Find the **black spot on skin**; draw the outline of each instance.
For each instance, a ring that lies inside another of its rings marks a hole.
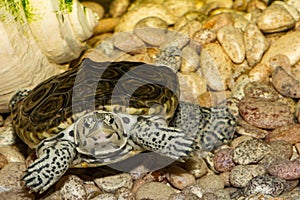
[[[70,136],[73,137],[74,137],[74,131],[72,129],[69,133]]]
[[[130,121],[131,120],[127,117],[123,117],[122,119],[125,124],[128,124]]]

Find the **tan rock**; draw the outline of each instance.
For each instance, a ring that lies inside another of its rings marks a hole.
[[[109,10],[109,14],[114,18],[122,16],[127,10],[130,4],[130,0],[114,0],[110,3]]]
[[[133,34],[128,32],[123,32],[121,33],[117,33],[114,40],[114,46],[123,51],[131,54],[135,54],[142,53],[146,51],[146,46],[143,41]]]
[[[99,21],[96,26],[95,26],[93,30],[95,36],[96,35],[104,33],[113,32],[117,24],[119,23],[120,19],[118,18],[106,18],[99,20]]]
[[[102,19],[104,15],[105,11],[103,6],[99,3],[92,1],[82,1],[81,4],[87,8],[91,9],[91,10],[97,14],[99,19]]]
[[[165,184],[158,182],[148,182],[150,183],[146,183],[139,188],[136,193],[136,200],[149,199],[153,199],[168,200],[170,195],[176,191],[176,190],[170,187]]]
[[[266,141],[270,142],[273,141],[281,140],[289,142],[292,144],[299,143],[300,141],[300,124],[294,124],[287,126],[279,128],[278,128],[274,130],[266,136]]]
[[[193,175],[189,173],[185,170],[177,166],[172,166],[167,169],[167,173],[166,176],[169,182],[176,188],[181,190],[190,185],[194,184],[196,180],[194,176]]]

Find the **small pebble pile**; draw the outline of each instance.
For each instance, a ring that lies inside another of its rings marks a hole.
[[[103,12],[102,17],[94,31],[94,35],[89,41],[90,48],[81,58],[88,57],[96,61],[138,61],[171,67],[178,75],[181,93],[180,100],[196,103],[208,107],[222,103],[228,105],[238,121],[235,137],[230,144],[225,144],[212,152],[197,151],[184,162],[177,162],[156,171],[148,172],[141,166],[137,166],[132,172],[115,172],[104,167],[96,168],[70,170],[54,187],[42,194],[29,194],[19,179],[34,156],[28,156],[26,147],[21,143],[13,132],[10,117],[0,117],[0,199],[33,199],[132,200],[190,200],[194,199],[207,200],[248,200],[252,199],[295,200],[300,199],[300,99],[300,2],[292,0],[278,1],[256,0],[153,0],[137,0],[132,3],[128,0],[114,0],[105,14],[101,5],[85,1],[86,6],[94,8],[95,12]]]

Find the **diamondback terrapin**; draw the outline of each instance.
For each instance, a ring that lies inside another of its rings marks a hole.
[[[27,187],[32,191],[38,191],[43,192],[56,182],[66,171],[70,166],[84,167],[98,166],[118,162],[145,150],[153,151],[171,158],[176,159],[188,156],[195,149],[210,150],[232,139],[236,123],[235,119],[225,107],[203,108],[198,105],[178,101],[179,89],[177,77],[169,67],[151,65],[138,62],[94,62],[86,58],[78,68],[74,68],[59,75],[54,76],[38,85],[31,91],[20,91],[11,100],[12,117],[15,130],[20,138],[31,148],[36,148],[37,158],[28,168],[23,178]]]

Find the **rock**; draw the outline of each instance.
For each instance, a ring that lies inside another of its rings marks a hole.
[[[208,20],[207,19],[203,25],[203,28],[206,29],[210,29],[217,32],[219,29],[225,26],[233,26],[234,24],[234,20],[232,15],[228,13],[221,13],[221,14],[210,17]]]
[[[131,33],[127,32],[123,32],[117,34],[114,41],[114,46],[121,50],[130,54],[137,54],[142,53],[146,51],[146,46],[143,42],[142,40],[141,40],[135,35]]]
[[[180,69],[182,58],[182,53],[180,49],[176,46],[169,46],[169,47],[162,49],[158,52],[155,62],[156,65],[161,65],[170,67],[175,73]]]
[[[245,46],[243,34],[241,30],[232,26],[224,26],[217,32],[217,36],[218,40],[224,49],[227,54],[231,59],[234,63],[241,63],[244,61],[245,57]]]
[[[74,175],[67,175],[60,179],[58,183],[56,185],[56,190],[60,190],[60,195],[62,199],[79,200],[83,200],[87,199],[87,191],[86,193],[85,187],[82,180],[78,177]]]
[[[4,124],[4,119],[2,115],[0,115],[0,126],[1,128]]]
[[[209,87],[214,90],[220,91],[225,90],[228,88],[228,84],[230,79],[232,75],[232,68],[233,66],[231,61],[227,55],[225,53],[220,45],[213,43],[211,43],[204,46],[200,54],[200,64],[202,73],[206,80]]]
[[[187,74],[192,73],[197,71],[199,67],[199,56],[196,51],[192,48],[188,46],[187,46],[182,49],[182,62],[180,70],[182,73]]]
[[[115,32],[121,32],[132,31],[137,22],[147,17],[158,17],[164,20],[169,24],[167,25],[173,24],[175,23],[178,18],[178,17],[171,12],[164,6],[160,4],[148,3],[144,3],[146,4],[141,4],[137,6],[131,7],[130,7],[129,11],[124,14],[121,18],[120,22],[119,23],[115,28]]]
[[[118,200],[118,199],[114,194],[110,193],[102,193],[104,194],[100,194],[90,200]]]
[[[271,44],[269,48],[265,53],[262,59],[261,64],[263,64],[269,66],[270,64],[271,58],[277,55],[284,55],[289,59],[290,63],[291,66],[295,65],[300,59],[300,31],[295,31],[293,32],[289,32],[284,35],[283,35]]]
[[[236,132],[241,135],[244,136],[250,136],[257,139],[264,139],[269,133],[269,131],[265,130],[262,129],[254,126],[246,122],[242,119],[238,119],[238,124],[236,128]]]
[[[181,16],[188,12],[193,10],[197,10],[197,6],[196,1],[184,0],[179,1],[177,0],[165,0],[164,2],[163,0],[163,5],[169,10],[173,13],[176,13],[177,16]]]
[[[85,190],[87,194],[87,199],[91,199],[102,193],[99,187],[96,186],[94,182],[86,182],[88,183],[84,183]]]
[[[26,168],[24,163],[19,163],[13,162],[15,163],[9,163],[4,166],[0,171],[0,187],[2,191],[15,190],[21,190],[23,189],[23,185],[21,181],[21,178]]]
[[[18,138],[13,128],[12,124],[11,117],[7,117],[4,122],[4,126],[1,126],[0,129],[0,147],[3,146],[15,145],[17,142],[17,138]]]
[[[251,82],[246,84],[244,88],[244,93],[246,98],[262,98],[272,100],[276,100],[279,98],[279,94],[278,93],[271,85],[272,84],[263,83],[255,81],[256,82]]]
[[[135,200],[135,197],[133,193],[127,188],[121,188],[117,190],[115,194],[116,198],[122,200],[120,199],[125,200]]]
[[[228,99],[231,95],[232,94],[228,91],[222,91],[216,92],[210,91],[206,91],[198,96],[197,101],[200,106],[207,107],[211,107],[216,106],[225,101],[229,102],[228,101]]]
[[[274,197],[279,196],[284,190],[287,182],[279,178],[268,176],[270,175],[259,175],[250,180],[247,185],[244,189],[244,193],[248,196],[252,194],[257,194],[259,193],[273,196]]]
[[[294,77],[289,74],[281,67],[278,67],[273,71],[272,76],[272,82],[277,91],[284,96],[294,98],[300,98],[300,81],[295,79]]]
[[[34,194],[29,194],[28,191],[27,191],[23,189],[14,189],[12,190],[7,191],[5,192],[1,192],[0,190],[0,200],[29,200],[36,199]],[[57,199],[56,199],[54,200],[59,200]]]
[[[176,190],[170,187],[165,184],[158,182],[148,182],[150,183],[146,183],[139,188],[136,193],[136,200],[151,199],[168,200],[171,195],[171,193],[172,195],[175,191]]]
[[[229,178],[230,180],[231,185],[235,187],[241,188],[245,187],[252,178],[258,176],[258,175],[262,175],[266,173],[266,170],[264,166],[262,165],[237,165],[231,170]]]
[[[208,168],[206,163],[205,162],[202,158],[192,157],[194,158],[191,158],[186,161],[185,162],[185,166],[184,168],[191,174],[196,178],[199,178],[203,176],[208,172]]]
[[[195,197],[200,198],[204,195],[205,190],[204,192],[204,189],[198,184],[195,184],[188,186],[182,190],[182,193],[186,195],[188,198],[189,196],[192,197],[197,196]]]
[[[181,94],[180,95],[180,100],[183,101],[194,103],[198,102],[197,101],[197,97],[207,91],[206,81],[204,77],[202,76],[197,72],[196,73],[184,74],[179,72],[178,74],[177,72],[177,76],[179,80]]]
[[[205,46],[206,44],[213,43],[215,40],[216,42],[217,37],[216,33],[213,31],[209,29],[200,29],[199,31],[195,32],[193,36],[192,37],[192,41],[196,43],[200,46]]]
[[[264,99],[250,98],[245,98],[240,101],[239,108],[240,113],[244,120],[248,122],[250,124],[260,128],[269,129],[273,129],[291,124],[293,124],[293,114],[292,114],[288,105],[284,103],[282,103],[278,101],[273,101]]]
[[[167,169],[167,173],[166,176],[168,180],[171,184],[173,186],[181,190],[190,185],[194,184],[196,180],[195,181],[195,177],[191,174],[189,173],[185,170],[177,166],[172,166]]]
[[[117,175],[100,178],[94,180],[96,184],[97,184],[99,188],[106,192],[113,192],[120,188],[124,187],[130,189],[132,188],[133,183],[132,179],[130,175],[126,173],[122,173]]]
[[[270,150],[270,147],[261,140],[257,139],[250,139],[252,140],[247,140],[242,142],[238,145],[236,147],[234,150],[233,155],[233,161],[241,165],[244,165],[252,163],[256,163],[260,161]]]
[[[110,3],[109,10],[109,14],[114,18],[122,16],[127,10],[130,4],[130,0],[114,0]]]
[[[300,159],[298,158],[292,161],[285,159],[279,159],[270,164],[267,170],[271,175],[287,180],[292,180],[300,178]]]
[[[293,144],[300,142],[300,124],[294,124],[290,125],[282,127],[275,129],[267,135],[266,140],[268,142],[282,140],[290,143]]]
[[[247,27],[245,28],[244,35],[245,46],[246,56],[248,62],[250,66],[253,66],[258,63],[261,59],[264,53],[267,49],[269,47],[269,43],[268,42],[257,26],[255,24],[249,23]]]
[[[214,166],[217,171],[222,172],[226,172],[231,171],[231,170],[235,165],[235,163],[233,161],[233,150],[229,148],[223,148],[225,149],[220,149],[216,151],[213,161],[214,161]]]
[[[268,33],[272,33],[276,32],[285,31],[295,26],[295,22],[296,22],[294,18],[283,6],[276,4],[272,4],[272,5],[268,7],[263,11],[261,15],[257,20],[257,24],[260,29],[264,32]]]
[[[103,18],[105,19],[100,19],[96,26],[95,26],[93,30],[94,34],[94,35],[98,35],[104,33],[113,32],[118,23],[119,23],[120,19],[118,18]]]
[[[203,189],[204,189],[205,193],[210,192],[214,193],[215,192],[218,190],[223,189],[225,185],[224,184],[223,180],[220,176],[213,174],[209,175],[207,175],[198,179],[197,178],[196,184],[200,185]]]
[[[9,163],[5,155],[4,155],[0,153],[0,169],[2,169],[5,165]]]
[[[104,16],[105,11],[103,6],[99,3],[98,3],[91,1],[84,1],[80,3],[85,7],[90,9],[95,13],[96,13],[99,19],[102,19]]]
[[[4,155],[7,160],[9,163],[14,162],[25,163],[25,159],[24,156],[16,146],[3,146],[5,147],[0,147],[0,154]]]
[[[142,40],[148,44],[152,46],[159,46],[165,42],[166,38],[166,33],[168,24],[162,19],[157,17],[148,17],[141,20],[135,25],[134,30],[135,35],[136,35]]]

